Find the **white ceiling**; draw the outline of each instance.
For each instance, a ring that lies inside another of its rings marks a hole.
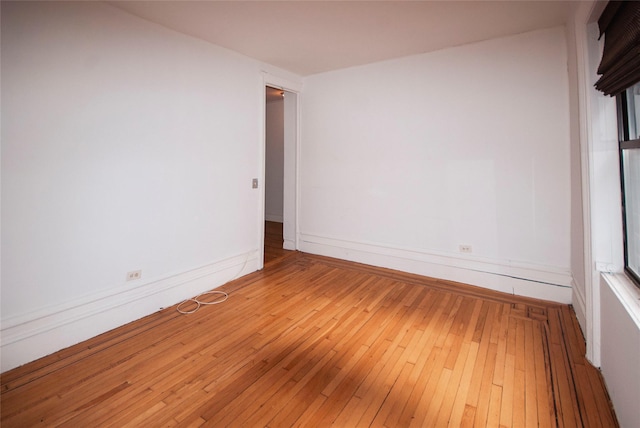
[[[108,3],[130,13],[180,32],[196,37],[303,76],[384,60],[427,52],[449,47],[564,24],[575,2],[558,0],[536,1],[517,0],[505,1],[450,1],[114,1]]]

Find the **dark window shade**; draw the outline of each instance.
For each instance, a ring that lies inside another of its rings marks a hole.
[[[603,56],[597,72],[603,76],[595,84],[595,88],[608,95],[616,95],[631,86],[640,81],[640,1],[610,1],[605,8],[598,22],[601,36],[605,36]]]

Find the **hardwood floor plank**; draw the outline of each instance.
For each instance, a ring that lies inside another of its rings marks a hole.
[[[413,368],[413,364],[409,363],[405,360],[398,361],[398,363],[403,363],[402,367],[387,397],[377,413],[372,425],[377,427],[394,426],[386,421],[393,418],[392,413],[394,409],[399,413],[400,405],[403,401],[404,394],[409,376]]]
[[[504,380],[505,363],[507,352],[509,318],[510,314],[510,305],[506,304],[502,304],[501,312],[499,319],[500,324],[498,330],[496,341],[498,345],[496,360],[496,364],[494,369],[493,384],[499,386],[503,386]]]
[[[489,340],[492,323],[495,312],[492,303],[486,302],[483,306],[479,320],[472,341],[476,341],[480,343],[478,354],[475,363],[466,400],[467,406],[473,409],[473,413],[467,413],[466,418],[463,418],[463,422],[468,421],[471,425],[475,425],[475,420],[479,415],[478,423],[484,422],[484,409],[478,409],[477,407],[481,393],[481,388],[484,379],[488,377],[485,371],[490,370],[492,375],[491,365],[495,357],[495,351],[493,351]]]
[[[511,354],[507,354],[505,360],[505,379],[503,383],[500,414],[500,427],[509,427],[513,426],[514,391],[515,371],[515,356]]]
[[[522,393],[525,389],[525,372],[516,368],[514,376],[514,384],[513,407],[513,413],[512,426],[522,427],[526,426],[526,409],[525,394]]]
[[[342,382],[338,384],[325,404],[330,404],[334,401],[333,397],[341,397],[344,388],[353,389],[352,396],[356,398],[346,405],[345,409],[350,407],[356,405],[359,400],[358,394],[363,395],[363,391],[367,391],[372,378],[370,377],[371,373],[376,373],[375,366],[392,346],[396,346],[393,342],[386,340],[379,340],[378,346],[365,340],[362,344],[370,350],[363,358],[356,367],[347,374]],[[389,335],[389,331],[397,331],[398,327],[398,323],[388,323],[388,314],[381,312],[382,316],[387,319],[383,325],[386,328],[380,332],[379,337],[381,338]],[[334,422],[326,419],[325,423],[332,423]],[[402,307],[398,306],[396,310],[400,311]],[[372,337],[370,333],[363,337]],[[377,325],[379,322],[375,322],[371,325]],[[357,379],[357,383],[352,381]],[[340,413],[344,413],[343,408]],[[338,419],[335,424],[339,424]],[[361,343],[360,340],[355,343]]]
[[[265,264],[265,268],[219,287],[231,295],[223,304],[206,307],[191,315],[180,315],[172,307],[1,375],[2,427],[53,426],[283,426],[450,426],[538,426],[543,427],[618,426],[601,375],[584,359],[584,341],[574,314],[568,306],[498,293],[465,285],[337,260],[282,250]]]
[[[547,352],[545,345],[544,328],[540,323],[536,323],[533,330],[534,364],[537,399],[539,427],[551,427],[555,425],[555,413],[553,403],[553,395],[550,388],[551,384],[550,369],[549,371],[548,362],[546,358]]]
[[[398,426],[408,426],[414,418],[414,414],[418,406],[429,379],[432,368],[435,361],[439,356],[440,348],[435,347],[435,343],[440,333],[441,327],[444,323],[444,319],[448,316],[449,311],[453,308],[456,301],[449,296],[440,294],[440,302],[437,307],[433,307],[434,311],[417,342],[411,349],[413,350],[406,361],[414,364],[414,370],[410,377],[410,383],[413,387],[407,399],[402,412],[399,417],[397,422]]]
[[[388,397],[392,387],[400,373],[402,366],[396,362],[400,360],[406,349],[399,347],[393,347],[393,353],[390,353],[384,365],[376,376],[371,386],[362,397],[360,401],[363,410],[360,417],[356,422],[355,426],[369,426],[372,422],[385,401]]]
[[[502,394],[502,387],[492,383],[489,402],[489,406],[486,424],[484,425],[487,427],[498,427],[500,424],[500,413]]]
[[[473,341],[469,343],[469,351],[463,370],[459,385],[456,391],[449,420],[448,426],[452,427],[461,426],[465,413],[467,407],[466,400],[469,393],[469,389],[477,357],[479,350],[479,344]]]
[[[534,328],[533,321],[524,322],[525,334],[524,340],[525,350],[525,409],[526,427],[535,427],[539,426],[538,400],[545,398],[537,396],[537,387],[535,365],[535,356],[536,348],[534,344],[533,328]]]
[[[571,427],[584,425],[580,411],[575,389],[575,383],[572,371],[565,341],[560,322],[559,310],[555,309],[549,310],[549,334],[551,343],[549,349],[551,361],[550,361],[553,372],[553,378],[557,383],[554,385],[557,392],[557,408],[561,422],[561,426]]]
[[[476,402],[476,412],[474,426],[479,427],[486,427],[490,402],[490,393],[492,385],[493,369],[495,365],[497,350],[497,344],[493,343],[489,343],[485,365],[482,378],[481,380],[479,396]]]

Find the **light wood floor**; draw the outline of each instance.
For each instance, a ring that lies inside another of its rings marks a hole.
[[[289,253],[288,251],[283,249],[283,224],[281,223],[266,221],[265,224],[265,237],[264,258],[264,262],[266,263],[279,258]]]
[[[193,315],[180,315],[172,307],[2,375],[1,382],[2,427],[63,426],[73,427],[180,426],[287,427],[291,426],[484,427],[606,427],[617,426],[600,374],[584,360],[584,342],[570,306],[519,298],[453,283],[289,251],[265,264],[265,269],[220,287],[230,294],[227,303],[205,307]]]

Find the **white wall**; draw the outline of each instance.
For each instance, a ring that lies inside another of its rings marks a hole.
[[[2,371],[95,335],[216,286],[258,266],[260,191],[251,189],[251,179],[262,175],[264,99],[263,70],[275,72],[265,65],[226,50],[152,24],[101,3],[91,2],[2,3]],[[125,282],[126,272],[142,269],[142,280]]]
[[[571,298],[570,251],[570,160],[569,97],[565,29],[558,27],[371,65],[306,77],[302,114],[301,193],[301,249],[472,283],[510,292],[568,302]],[[473,254],[459,253],[459,243],[473,246]]]
[[[265,195],[265,218],[269,221],[283,222],[284,163],[284,98],[280,99],[266,102],[266,131],[265,135],[266,145]]]
[[[621,427],[634,427],[640,425],[640,408],[637,403],[640,392],[640,291],[632,284],[624,284],[616,276],[606,274],[600,283],[602,308],[602,335],[601,340],[602,349],[601,366],[604,379]]]
[[[615,100],[595,90],[593,86],[598,77],[596,71],[601,57],[602,41],[598,41],[597,20],[607,2],[580,2],[575,11],[574,44],[570,44],[577,58],[575,71],[578,91],[578,104],[572,104],[572,121],[579,117],[584,218],[584,290],[574,287],[574,305],[587,339],[587,356],[594,365],[600,367],[619,422],[622,427],[639,426],[640,414],[637,406],[640,382],[640,291],[622,271],[623,257],[620,190]]]
[[[577,46],[575,22],[570,19],[566,29],[568,50],[569,91],[570,107],[570,161],[571,203],[570,207],[571,215],[571,232],[570,236],[571,246],[571,275],[573,279],[572,294],[572,300],[576,314],[583,331],[586,331],[586,292],[585,269],[585,245],[584,232],[585,234],[582,188],[582,154],[580,141],[579,90]]]
[[[640,292],[622,272],[622,238],[615,102],[613,98],[605,96],[594,89],[593,85],[598,78],[596,71],[601,55],[602,41],[598,41],[597,20],[605,4],[583,3],[576,8],[575,22],[569,28],[570,58],[575,55],[575,63],[570,62],[570,75],[573,85],[571,110],[572,128],[572,266],[574,281],[574,306],[587,340],[587,356],[593,364],[600,367],[619,422],[621,427],[636,426],[640,420],[637,399],[640,392]],[[574,209],[576,190],[574,162],[575,135],[579,136],[581,172],[581,182],[578,188],[582,190],[584,213],[584,240],[577,234],[578,210]],[[586,274],[580,275],[581,263]],[[574,127],[579,127],[578,132],[574,134]]]

